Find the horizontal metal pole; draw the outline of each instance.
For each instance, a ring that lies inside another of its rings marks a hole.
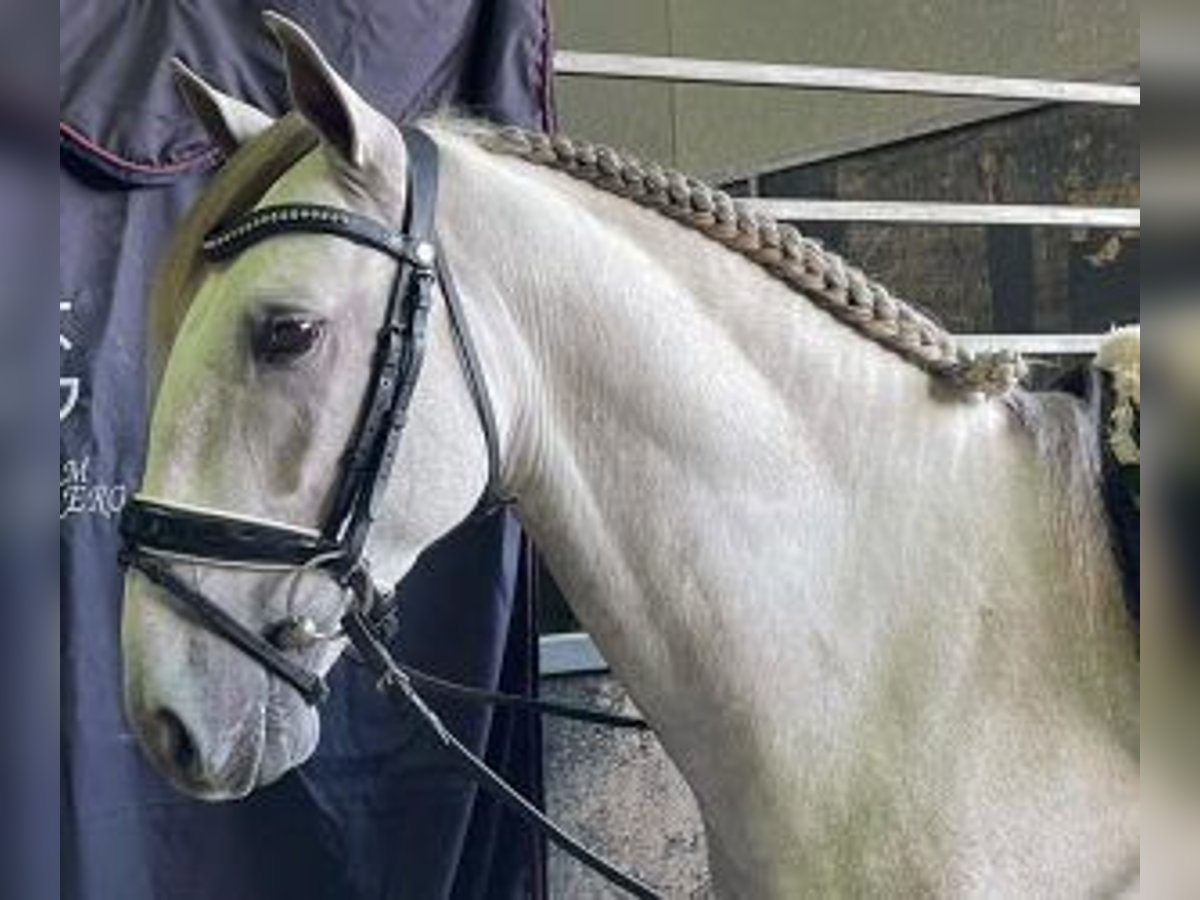
[[[1028,355],[1095,354],[1107,335],[1081,334],[956,334],[955,340],[968,349],[975,351],[998,350],[1009,350]]]
[[[765,63],[760,62],[582,52],[561,50],[555,53],[554,63],[556,75],[734,85],[747,85],[883,93],[896,93],[1121,106],[1140,106],[1140,86],[1085,82],[915,71]]]
[[[1124,229],[1140,229],[1140,208],[1067,206],[1042,204],[984,204],[902,201],[846,201],[780,198],[746,198],[738,201],[746,207],[781,220],[814,222],[819,221],[907,223],[929,225],[996,225],[1082,227]]]

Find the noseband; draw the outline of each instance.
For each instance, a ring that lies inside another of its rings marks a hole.
[[[397,265],[382,326],[378,331],[371,377],[352,438],[344,454],[329,510],[319,530],[309,530],[136,495],[121,514],[121,562],[154,582],[188,614],[295,689],[309,705],[319,705],[330,693],[323,677],[296,663],[290,654],[344,635],[379,679],[379,688],[416,711],[467,772],[560,847],[635,897],[656,898],[657,894],[565,833],[449,732],[412,686],[414,682],[461,699],[502,704],[601,724],[645,728],[640,720],[457,685],[396,662],[384,642],[385,627],[395,610],[395,591],[380,589],[370,576],[363,552],[389,479],[424,356],[427,321],[435,282],[445,299],[456,349],[482,429],[488,458],[488,479],[476,510],[495,502],[499,464],[499,445],[492,405],[455,285],[438,252],[434,226],[438,184],[437,144],[415,127],[400,130],[407,150],[407,196],[402,231],[345,209],[315,204],[282,204],[256,209],[209,235],[201,246],[206,259],[221,263],[266,239],[293,234],[326,234],[365,246],[391,257]],[[351,599],[337,631],[323,633],[309,616],[291,616],[258,634],[175,573],[174,561],[213,566],[323,572],[337,582]]]

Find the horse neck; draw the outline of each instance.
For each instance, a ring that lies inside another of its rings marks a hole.
[[[1002,402],[969,402],[948,395],[926,375],[832,319],[753,264],[656,214],[564,176],[450,142],[445,197],[447,249],[483,326],[485,365],[499,386],[508,488],[576,612],[651,716],[687,728],[713,713],[677,698],[738,692],[750,704],[793,703],[797,688],[827,678],[830,665],[852,671],[891,640],[890,629],[927,629],[931,641],[965,667],[981,645],[981,616],[992,616],[1006,639],[991,664],[1012,666],[1026,680],[1040,663],[1094,668],[1096,617],[1109,629],[1112,577],[1085,586],[1053,549],[1061,543],[1046,512],[1046,488],[1033,446]],[[826,643],[823,655],[799,651],[810,640]]]

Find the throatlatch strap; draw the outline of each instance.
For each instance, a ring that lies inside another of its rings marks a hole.
[[[483,371],[466,318],[461,297],[449,267],[439,246],[436,266],[437,278],[442,290],[455,340],[455,346],[481,426],[486,447],[488,471],[487,480],[476,507],[477,512],[486,512],[492,505],[504,502],[498,495],[500,460],[499,437],[491,398]]]

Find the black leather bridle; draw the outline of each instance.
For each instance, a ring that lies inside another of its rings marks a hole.
[[[394,258],[397,267],[375,349],[370,383],[321,528],[312,531],[135,495],[121,517],[122,563],[147,577],[180,605],[181,611],[221,637],[295,689],[310,706],[320,704],[329,694],[324,678],[296,663],[291,653],[343,635],[377,677],[380,688],[415,710],[467,770],[555,843],[634,896],[652,898],[659,895],[564,833],[449,732],[413,687],[414,683],[462,699],[504,704],[596,723],[645,728],[641,720],[453,684],[395,661],[386,645],[387,627],[395,613],[395,591],[379,589],[369,574],[363,551],[390,475],[425,352],[426,326],[436,282],[446,302],[456,350],[476,408],[487,449],[488,479],[478,507],[484,510],[496,501],[500,446],[491,401],[454,282],[439,253],[434,230],[438,183],[437,145],[422,130],[408,126],[401,131],[407,151],[407,197],[402,230],[345,209],[315,204],[286,204],[260,207],[211,233],[202,243],[203,254],[212,262],[223,262],[266,239],[289,234],[326,234],[365,246]],[[174,572],[174,561],[205,565],[321,571],[336,581],[351,598],[337,632],[324,635],[308,617],[289,617],[260,633],[250,629]]]
[[[309,704],[318,704],[329,692],[321,677],[299,667],[287,653],[304,640],[299,620],[277,624],[266,637],[248,630],[173,572],[169,562],[173,557],[204,563],[281,566],[293,569],[317,569],[330,575],[352,594],[355,608],[378,621],[389,609],[392,597],[377,590],[365,570],[363,551],[390,474],[425,351],[425,331],[437,269],[433,227],[437,188],[436,145],[421,131],[404,132],[409,157],[407,206],[402,232],[345,209],[311,204],[288,204],[258,208],[209,235],[201,247],[207,260],[222,262],[265,240],[288,234],[329,234],[392,256],[398,265],[375,347],[371,377],[360,415],[342,462],[329,509],[318,532],[266,523],[137,496],[127,505],[121,520],[124,561],[188,606],[189,612],[298,691]],[[460,357],[480,416],[489,456],[488,498],[494,490],[499,451],[490,401],[456,295],[446,291]]]

